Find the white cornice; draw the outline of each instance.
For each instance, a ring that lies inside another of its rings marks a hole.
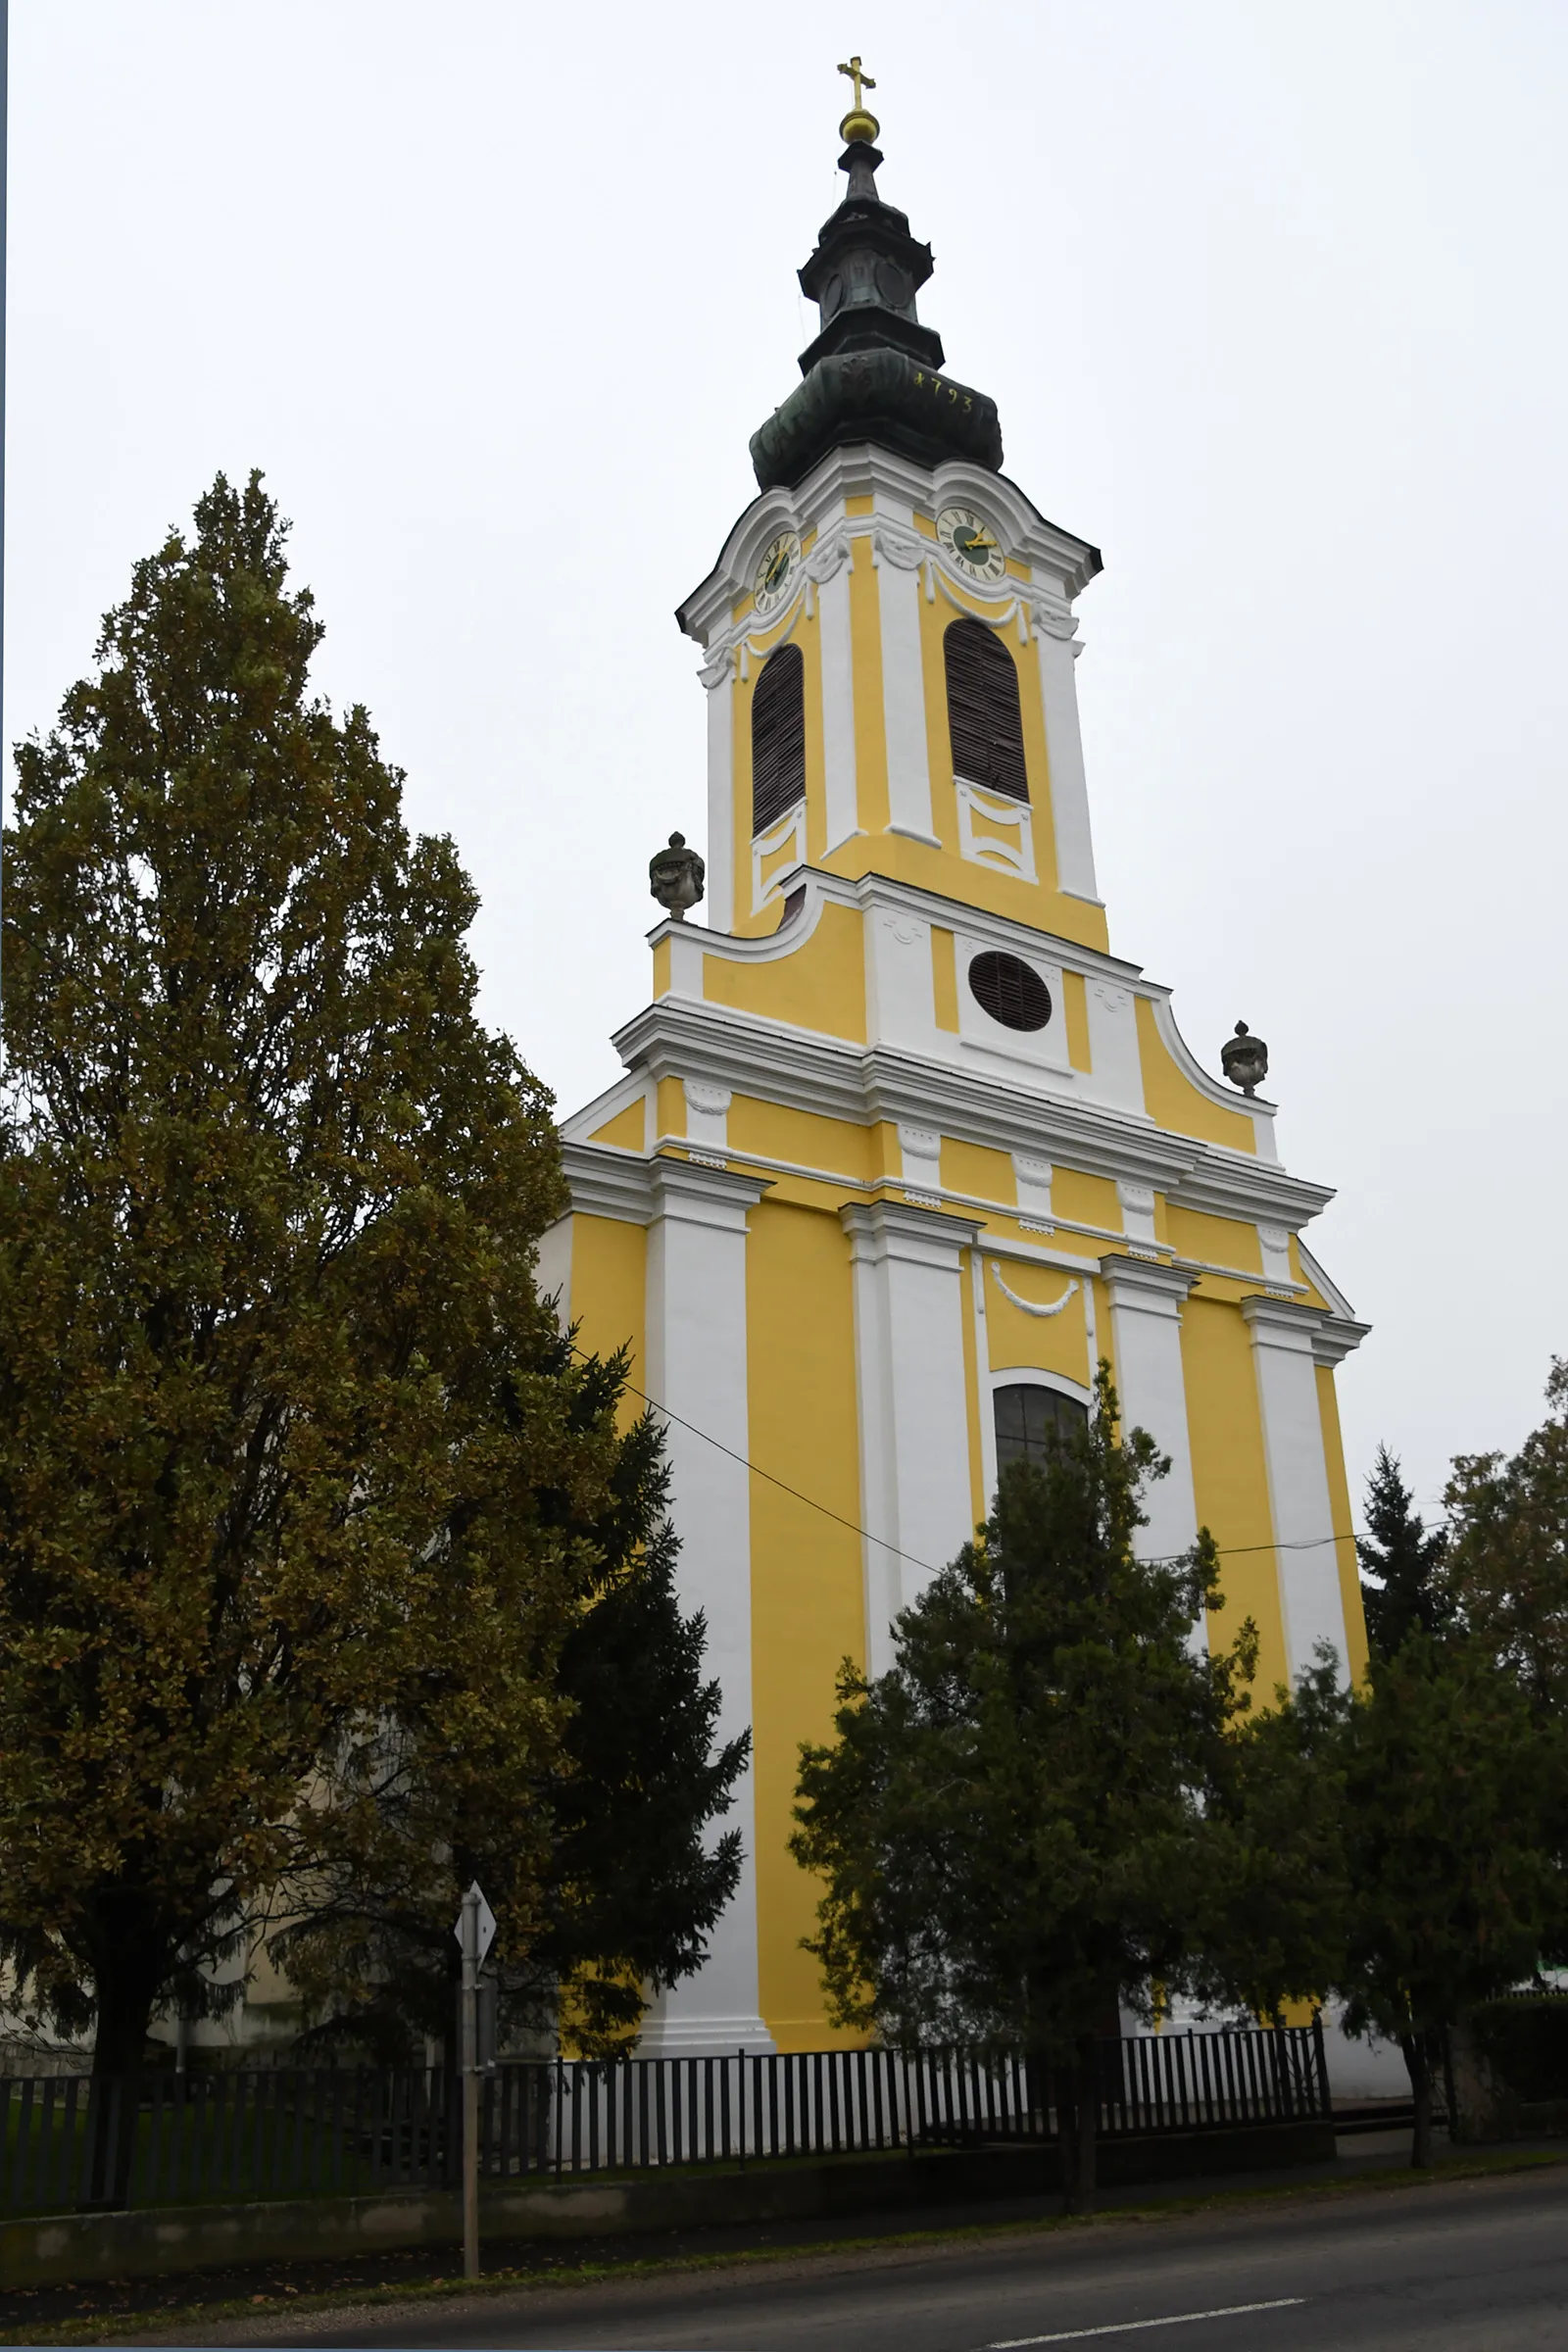
[[[1300,1227],[1333,1197],[1327,1189],[1290,1177],[1275,1163],[1247,1157],[1101,1105],[1043,1095],[886,1047],[868,1048],[731,1009],[664,997],[643,1009],[613,1037],[624,1061],[653,1080],[672,1075],[728,1087],[736,1092],[858,1125],[881,1120],[938,1127],[942,1133],[1003,1151],[1032,1152],[1085,1172],[1151,1185],[1181,1205],[1211,1206],[1215,1213]]]
[[[1071,602],[1102,566],[1098,549],[1046,518],[1011,478],[956,459],[931,471],[873,444],[857,444],[830,451],[796,489],[770,488],[750,505],[731,529],[714,568],[676,611],[679,626],[711,654],[730,627],[733,606],[749,593],[760,553],[780,530],[791,527],[801,534],[845,527],[844,501],[868,495],[875,501],[871,515],[849,517],[848,529],[859,536],[916,510],[932,512],[958,499],[998,515],[1011,553],[1031,567],[1031,582],[1011,581],[1007,592],[1030,606],[1038,602],[1045,608],[1039,625],[1050,627],[1067,618]],[[920,556],[973,596],[977,588],[937,544],[921,536]]]
[[[645,1157],[607,1147],[567,1141],[562,1147],[563,1165],[569,1185],[573,1211],[646,1225],[655,1213],[650,1170],[652,1163]]]
[[[1334,1315],[1322,1316],[1313,1338],[1314,1362],[1319,1366],[1333,1369],[1351,1351],[1357,1348],[1370,1331],[1371,1326],[1348,1317]]]
[[[808,898],[800,915],[772,932],[757,936],[716,932],[695,922],[662,919],[646,935],[651,946],[664,939],[699,940],[705,952],[737,962],[768,961],[792,953],[809,936],[824,902],[862,911],[889,909],[958,931],[991,947],[1047,954],[1050,959],[1087,978],[1102,978],[1156,999],[1171,993],[1143,977],[1142,967],[1093,948],[954,898],[873,872],[853,878],[802,864],[778,874],[778,886],[787,893],[804,886]],[[1240,1102],[1186,1056],[1183,1067],[1196,1069],[1212,1099],[1236,1109]]]
[[[710,932],[700,926],[663,920],[649,935],[650,941],[700,942],[702,951],[735,962],[765,963],[787,957],[814,932],[823,905],[833,903],[863,912],[892,911],[960,932],[968,939],[1004,951],[1040,955],[1086,979],[1124,988],[1150,1002],[1161,1040],[1180,1072],[1202,1099],[1236,1116],[1257,1113],[1253,1126],[1269,1134],[1275,1105],[1243,1098],[1198,1063],[1176,1025],[1170,1004],[1171,989],[1145,977],[1141,966],[1016,920],[873,872],[853,879],[808,866],[797,866],[779,880],[786,893],[804,887],[807,897],[799,913],[774,932],[755,937]],[[1213,1146],[1217,1170],[1214,1214],[1237,1213],[1217,1203],[1226,1190],[1225,1165],[1233,1159],[1254,1175],[1262,1157]],[[1333,1196],[1332,1189],[1307,1186],[1314,1215]],[[1270,1164],[1294,1200],[1301,1198],[1301,1180],[1285,1178],[1275,1162]],[[1195,1195],[1181,1204],[1200,1208],[1210,1203]],[[1299,1222],[1286,1212],[1284,1223]]]

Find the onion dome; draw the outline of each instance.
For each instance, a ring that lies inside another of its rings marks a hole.
[[[932,249],[911,236],[907,217],[879,199],[874,174],[884,159],[874,143],[880,126],[863,106],[861,88],[874,86],[856,59],[842,69],[855,82],[856,103],[839,127],[846,144],[838,166],[850,179],[847,197],[819,231],[818,245],[799,274],[802,289],[819,308],[820,331],[799,359],[804,381],[751,439],[751,454],[760,489],[798,483],[829,449],[849,442],[873,441],[930,467],[956,456],[1000,471],[1004,449],[995,402],[944,372],[941,336],[918,320],[916,294],[933,272]]]

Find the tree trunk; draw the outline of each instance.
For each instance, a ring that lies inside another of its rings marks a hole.
[[[1077,2211],[1080,2145],[1077,2119],[1077,2089],[1076,2071],[1069,2063],[1055,2068],[1055,2097],[1057,2135],[1060,2158],[1062,2212],[1069,2216]]]
[[[1098,2120],[1100,2100],[1099,2045],[1096,2035],[1088,2034],[1077,2038],[1072,2062],[1057,2069],[1057,2126],[1061,2159],[1063,2212],[1070,2215],[1089,2215],[1094,2211],[1097,2181]]]
[[[1399,2037],[1411,2084],[1414,2109],[1414,2124],[1412,2136],[1411,2165],[1413,2169],[1428,2169],[1431,2163],[1432,2141],[1432,2081],[1429,2044],[1425,2034],[1414,2033]]]
[[[150,2024],[165,1979],[159,1956],[136,1950],[134,1938],[126,1937],[127,1946],[94,1969],[98,2000],[81,2197],[86,2207],[119,2209],[128,2202],[138,2110],[139,2082]]]
[[[1098,2162],[1098,2122],[1101,2092],[1099,2040],[1093,2034],[1082,2036],[1078,2044],[1077,2073],[1077,2212],[1087,2216],[1095,2210]]]

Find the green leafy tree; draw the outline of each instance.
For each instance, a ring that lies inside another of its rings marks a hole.
[[[286,576],[283,525],[257,478],[238,490],[220,478],[181,533],[141,564],[49,737],[20,747],[15,825],[6,838],[5,1070],[0,1109],[0,1939],[23,1995],[66,2029],[94,2024],[100,2072],[137,2062],[155,2010],[220,2004],[211,1971],[271,1918],[321,1897],[357,1840],[373,1856],[387,1820],[368,1792],[392,1744],[453,1837],[425,1859],[420,1903],[452,1919],[477,1819],[502,1951],[519,1961],[550,1936],[574,1966],[562,1922],[593,1907],[561,1889],[557,1817],[580,1840],[588,1784],[570,1686],[583,1621],[626,1590],[659,1510],[657,1462],[615,1433],[618,1371],[581,1361],[535,1292],[535,1242],[566,1202],[546,1092],[475,1013],[471,890],[448,840],[408,837],[400,790],[362,708],[337,717],[308,685],[320,625]]]
[[[1341,1700],[1348,1914],[1345,1952],[1338,1976],[1348,2031],[1379,2033],[1398,2041],[1405,2057],[1415,2109],[1412,2163],[1430,2163],[1433,2069],[1463,2010],[1510,1987],[1534,1969],[1562,1905],[1562,1867],[1552,1826],[1562,1815],[1563,1742],[1559,1727],[1536,1708],[1513,1673],[1481,1641],[1415,1631],[1389,1656],[1373,1656],[1368,1690]]]
[[[749,1751],[749,1735],[715,1744],[720,1687],[703,1678],[704,1618],[682,1616],[673,1585],[678,1548],[664,1514],[667,1482],[662,1431],[647,1415],[626,1434],[610,1485],[608,1512],[592,1531],[604,1569],[561,1647],[556,1688],[568,1706],[557,1771],[536,1795],[550,1807],[551,1842],[529,1941],[499,1950],[493,1962],[503,2038],[564,2026],[584,2055],[611,2055],[627,2046],[642,2019],[646,1991],[692,1972],[740,1874],[739,1832],[706,1841],[707,1827],[724,1813]],[[421,2036],[452,2043],[460,1964],[453,1930],[455,1885],[503,1883],[518,1829],[514,1805],[495,1799],[509,1760],[470,1739],[453,1742],[444,1722],[416,1703],[406,1705],[380,1744],[360,1743],[334,1780],[332,1812],[318,1834],[315,1878],[271,1946],[318,2018],[306,2041],[351,2041],[397,2058]],[[591,1421],[615,1403],[625,1387],[622,1359],[588,1366],[580,1407]]]
[[[1143,1562],[1134,1551],[1143,1484],[1167,1468],[1145,1432],[1117,1439],[1115,1396],[1102,1365],[1094,1421],[1044,1464],[1009,1467],[986,1529],[896,1622],[897,1664],[873,1684],[847,1664],[840,1678],[835,1744],[804,1748],[794,1852],[826,1882],[815,1942],[835,2017],[906,2045],[931,2037],[1021,2047],[1039,2085],[1054,2077],[1067,2204],[1082,2211],[1092,2203],[1100,2080],[1097,2040],[1124,2005],[1148,2016],[1158,1988],[1237,1986],[1270,1966],[1240,1906],[1219,1890],[1245,1847],[1261,1877],[1239,1802],[1210,1803],[1238,1770],[1231,1735],[1247,1709],[1256,1644],[1250,1623],[1229,1652],[1204,1656],[1192,1640],[1205,1610],[1220,1606],[1210,1539],[1177,1562]],[[1310,1990],[1280,1959],[1268,1996]]]
[[[1568,1716],[1568,1360],[1553,1361],[1546,1391],[1547,1415],[1512,1458],[1495,1453],[1456,1459],[1446,1498],[1453,1537],[1448,1579],[1467,1627],[1515,1672],[1536,1702]]]
[[[1443,1577],[1447,1545],[1444,1530],[1427,1531],[1403,1480],[1398,1460],[1380,1445],[1366,1494],[1367,1537],[1356,1539],[1363,1604],[1371,1648],[1390,1657],[1412,1630],[1439,1638],[1453,1624],[1456,1606]]]

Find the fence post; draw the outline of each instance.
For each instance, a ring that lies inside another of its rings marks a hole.
[[[1314,2012],[1312,2023],[1312,2036],[1317,2075],[1319,2110],[1321,2117],[1332,2119],[1333,2103],[1326,2059],[1326,2049],[1321,2009]]]
[[[479,2093],[477,2005],[479,1958],[479,1890],[475,1883],[463,1896],[460,1923],[462,1961],[463,2180],[465,2277],[471,2279],[479,2278]]]

